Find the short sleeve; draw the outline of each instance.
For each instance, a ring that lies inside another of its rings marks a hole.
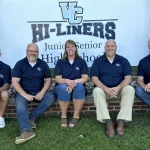
[[[142,63],[142,61],[140,61],[138,65],[138,69],[137,76],[143,76],[144,78],[144,69]]]
[[[22,64],[19,60],[19,62],[17,62],[15,66],[14,67],[14,68],[12,72],[12,77],[21,78],[22,73],[21,75],[22,71]]]
[[[54,72],[54,76],[62,75],[62,66],[61,68],[62,64],[62,62],[61,64],[62,60],[58,60],[58,61],[55,67]]]
[[[50,69],[47,63],[45,61],[45,68],[44,72],[45,70],[44,77],[45,78],[51,78],[51,74]]]
[[[8,68],[6,72],[6,75],[4,77],[4,84],[10,84],[11,82],[11,69],[9,65]]]
[[[100,59],[101,58],[97,58],[97,59],[95,59],[92,65],[90,72],[90,78],[94,76],[95,76],[99,78],[99,70],[98,66],[100,66],[98,59]]]
[[[124,71],[124,76],[132,75],[132,68],[129,62],[125,57],[124,60],[124,69],[123,73]]]
[[[88,67],[86,62],[84,61],[86,60],[82,60],[82,67],[81,74],[87,74],[88,76]]]

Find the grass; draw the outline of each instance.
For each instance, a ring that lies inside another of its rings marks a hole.
[[[105,135],[105,130],[104,125],[100,123],[96,120],[95,116],[82,116],[80,121],[77,127],[73,129],[67,128],[61,128],[60,126],[59,117],[41,117],[37,122],[38,127],[35,130],[37,136],[28,142],[21,145],[15,145],[14,140],[15,142],[15,138],[19,133],[18,123],[16,119],[6,119],[7,126],[3,129],[0,130],[0,150],[100,150],[98,149],[105,150],[120,150],[118,149],[125,150],[150,150],[150,141],[149,143],[150,135],[150,118],[148,114],[142,115],[133,115],[133,121],[129,123],[126,123],[126,133],[124,137],[120,137],[116,135],[114,138],[107,138]],[[85,137],[81,138],[78,136],[82,135]]]

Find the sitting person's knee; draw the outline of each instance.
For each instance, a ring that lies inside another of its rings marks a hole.
[[[138,86],[137,86],[135,90],[136,95],[138,93],[142,93],[146,91],[142,88],[143,87]]]
[[[94,94],[99,93],[104,93],[104,92],[101,88],[97,87],[95,87],[93,91]]]
[[[85,88],[83,84],[81,83],[77,83],[77,86],[75,88],[79,90],[85,90]]]
[[[9,95],[8,91],[2,91],[1,94],[1,99],[4,101],[8,101],[9,97]]]
[[[134,94],[135,92],[134,88],[132,86],[128,85],[126,86],[122,89],[125,93],[129,93]]]
[[[67,85],[65,84],[61,84],[57,85],[56,89],[60,91],[66,91],[67,87]]]
[[[135,90],[135,96],[139,98],[142,96],[143,96],[147,93],[146,92],[141,86],[137,86]]]
[[[55,101],[56,100],[56,96],[50,92],[47,92],[44,97],[45,100],[49,103],[50,101],[50,103]]]

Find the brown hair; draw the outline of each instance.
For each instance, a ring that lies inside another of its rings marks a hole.
[[[65,59],[69,56],[68,55],[66,51],[67,44],[71,44],[75,46],[76,49],[75,54],[75,58],[80,58],[79,53],[78,55],[77,47],[76,43],[72,40],[67,40],[65,44],[65,51],[63,55],[63,59]]]

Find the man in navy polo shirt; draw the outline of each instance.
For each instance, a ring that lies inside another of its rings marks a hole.
[[[135,93],[138,98],[142,101],[149,106],[150,106],[150,55],[147,56],[140,60],[138,67],[137,78],[137,84],[140,85],[136,88]],[[148,47],[150,51],[150,38],[148,41]]]
[[[6,64],[0,61],[0,128],[4,128],[5,126],[5,121],[3,117],[5,110],[8,104],[9,96],[9,95],[8,91],[11,79],[11,70],[10,66],[9,66]],[[1,53],[0,51],[0,55],[1,57]]]
[[[125,131],[124,126],[124,121],[131,121],[132,119],[132,107],[134,99],[134,91],[133,87],[129,86],[130,83],[132,79],[132,69],[130,64],[127,59],[121,56],[116,54],[116,48],[117,50],[116,42],[113,40],[107,40],[105,46],[105,52],[102,56],[97,58],[92,65],[90,75],[92,79],[92,81],[95,85],[96,86],[93,91],[94,100],[96,107],[97,120],[106,124],[106,135],[109,137],[113,137],[115,133],[114,126],[110,117],[109,112],[107,106],[106,99],[116,98],[121,97],[120,109],[119,113],[117,117],[117,132],[119,136],[123,135]]]
[[[52,105],[55,99],[54,97],[48,90],[50,87],[51,81],[51,77],[50,70],[46,62],[38,58],[39,53],[39,49],[37,45],[32,43],[27,46],[27,50],[26,51],[27,57],[17,62],[13,70],[12,77],[12,84],[16,91],[17,91],[16,98],[16,108],[21,135],[17,137],[15,142],[16,144],[20,144],[25,142],[36,136],[32,129],[32,128],[36,128],[36,126],[35,122],[38,117]],[[33,102],[31,101],[39,102],[39,106],[38,106],[33,110],[31,111],[30,116],[29,118],[27,108],[28,103]]]

